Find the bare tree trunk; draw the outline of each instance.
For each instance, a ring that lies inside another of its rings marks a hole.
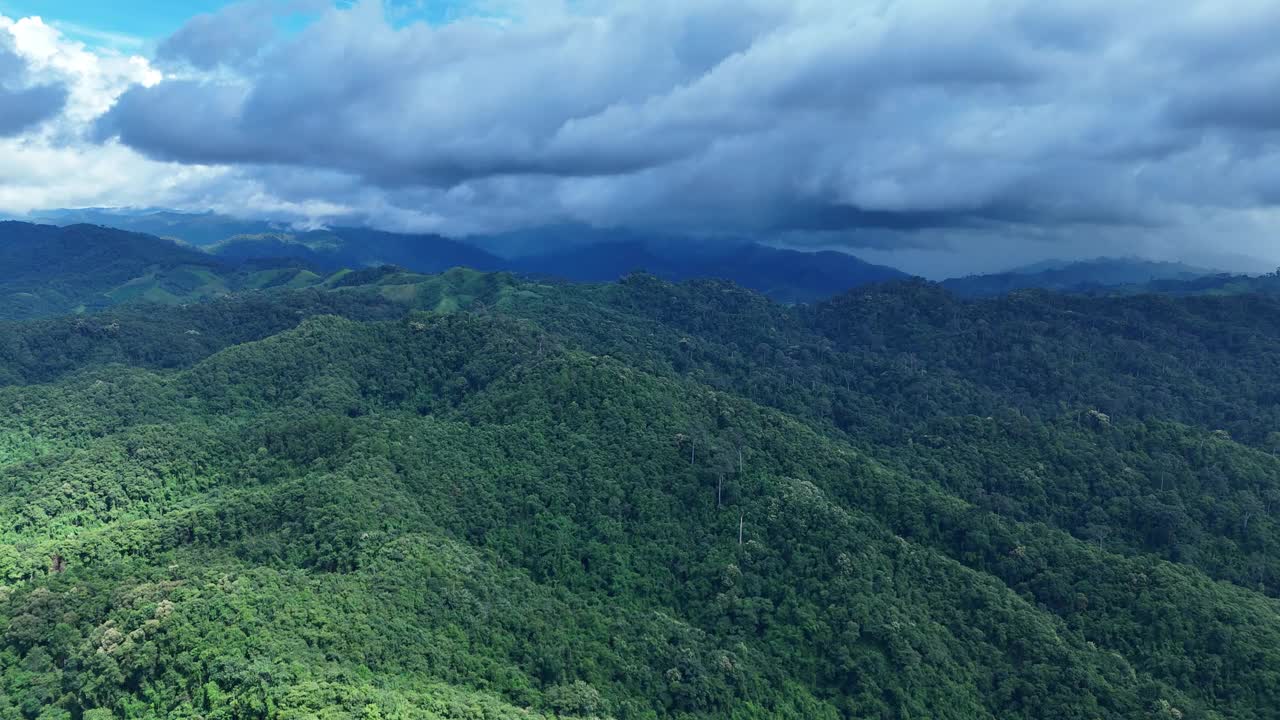
[[[722,509],[722,496],[723,476],[723,472],[717,474],[717,509]]]
[[[738,543],[740,547],[743,543],[744,514],[740,512],[739,532],[738,537]]]

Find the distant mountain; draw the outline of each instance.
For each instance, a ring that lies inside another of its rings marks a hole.
[[[105,306],[113,302],[108,293],[148,292],[169,285],[176,289],[202,283],[227,269],[221,261],[202,252],[154,236],[91,225],[74,225],[63,227],[16,222],[1,222],[0,227],[0,317],[19,318]]]
[[[1161,279],[1146,283],[1118,288],[1114,290],[1114,294],[1136,295],[1149,293],[1177,296],[1222,296],[1252,294],[1280,295],[1280,270],[1264,275],[1245,275],[1222,273],[1202,276],[1190,279]]]
[[[1015,274],[1036,274],[1048,271],[1059,270],[1074,264],[1079,261],[1055,259],[1050,259],[1021,266],[1010,269],[998,274],[1010,273]]]
[[[847,253],[832,251],[805,252],[750,244],[719,260],[709,259],[709,263],[723,262],[727,279],[784,301],[804,301],[822,299],[864,285],[908,278],[908,274],[891,267],[867,262]]]
[[[290,259],[328,269],[339,264],[325,253],[311,247],[288,234],[268,233],[266,234],[238,235],[214,244],[206,248],[209,253],[230,262],[257,261],[272,259],[279,261]]]
[[[545,254],[552,248],[556,252],[568,252],[593,246],[634,243],[647,244],[655,241],[655,236],[642,234],[623,228],[599,228],[582,224],[564,223],[490,234],[470,235],[459,239],[500,257],[509,259],[534,257]],[[670,242],[679,242],[678,238]]]
[[[670,281],[703,278],[727,279],[785,302],[811,302],[866,284],[905,278],[909,275],[889,267],[872,264],[838,251],[806,252],[769,247],[743,240],[694,238],[644,234],[635,231],[568,224],[456,239],[433,234],[404,234],[350,227],[298,232],[266,221],[242,220],[212,213],[196,214],[161,211],[131,211],[112,209],[53,210],[40,214],[54,224],[93,223],[168,238],[200,247],[230,265],[271,260],[277,265],[307,268],[321,274],[343,269],[394,265],[419,273],[437,273],[457,266],[489,271],[500,270],[579,281],[610,282],[634,271],[645,271]]]
[[[481,270],[501,270],[508,262],[472,245],[436,235],[412,235],[392,233],[362,228],[334,228],[300,233],[272,233],[236,236],[210,246],[209,251],[216,256],[235,261],[269,257],[296,258],[330,270],[388,265],[394,265],[425,273],[434,273],[461,266]]]
[[[182,304],[231,294],[239,291],[278,288],[298,289],[322,285],[343,275],[299,258],[220,258],[174,241],[150,235],[91,225],[52,226],[13,221],[0,223],[0,320],[20,320],[58,314],[83,312],[139,302]]]
[[[807,252],[775,248],[752,243],[714,243],[680,245],[669,241],[648,242],[631,240],[555,251],[512,260],[512,269],[525,273],[556,276],[575,281],[603,282],[615,280],[633,271],[645,271],[667,280],[677,281],[699,278],[725,279],[785,302],[807,302],[825,298],[861,285],[907,278],[907,274],[892,268],[868,263],[848,254],[833,251]]]
[[[670,280],[705,278],[727,279],[785,302],[807,302],[828,297],[856,286],[908,277],[905,273],[839,252],[805,252],[774,248],[742,241],[704,241],[667,237],[646,238],[629,231],[614,232],[574,226],[455,240],[436,235],[405,235],[358,228],[339,228],[301,233],[273,233],[233,237],[208,248],[220,258],[237,261],[268,257],[292,258],[331,270],[392,264],[417,272],[433,273],[459,266],[482,270],[502,270],[581,282],[608,282],[639,270]]]
[[[207,246],[237,235],[251,235],[288,230],[284,224],[258,220],[244,220],[215,213],[186,213],[163,210],[131,210],[114,208],[48,209],[37,214],[35,221],[62,226],[73,224],[93,224],[149,234],[198,246]]]
[[[1090,260],[1072,262],[1048,261],[1000,273],[970,276],[945,280],[942,285],[959,296],[976,297],[1000,295],[1016,290],[1033,288],[1072,292],[1079,292],[1117,287],[1142,285],[1156,281],[1186,281],[1214,274],[1212,270],[1175,262],[1154,261],[1137,258],[1098,258]]]
[[[687,268],[677,261],[657,255],[644,243],[637,240],[596,244],[574,248],[557,248],[538,254],[517,258],[509,261],[512,268],[522,273],[550,276],[580,282],[605,282],[615,280],[631,272],[643,271],[669,279],[677,279],[686,274]]]

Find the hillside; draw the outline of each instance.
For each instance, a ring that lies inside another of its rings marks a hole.
[[[232,260],[271,258],[300,259],[334,271],[344,268],[356,268],[394,264],[425,273],[441,272],[454,267],[467,267],[480,270],[495,270],[503,266],[503,260],[473,246],[436,235],[406,235],[359,228],[334,228],[300,233],[270,233],[255,235],[235,236],[213,245],[209,249],[214,255]]]
[[[213,281],[228,268],[221,262],[204,253],[151,236],[89,225],[73,225],[63,228],[14,222],[1,222],[0,228],[0,318],[22,318],[104,306],[114,302],[111,292],[126,296],[150,291],[184,293]]]
[[[1195,295],[1216,296],[1259,294],[1280,295],[1280,271],[1258,275],[1213,274],[1186,280],[1166,279],[1116,289],[1117,293],[1132,294],[1154,293],[1181,296],[1191,296]]]
[[[1027,293],[970,303],[922,281],[865,288],[813,306],[784,306],[723,281],[671,284],[645,274],[598,285],[543,283],[463,270],[432,276],[383,270],[340,275],[310,289],[254,291],[184,306],[128,305],[94,315],[5,324],[0,354],[0,552],[0,717],[34,717],[57,706],[75,717],[187,717],[1040,718],[1271,718],[1280,698],[1280,529],[1271,510],[1280,499],[1280,462],[1272,455],[1280,372],[1280,307],[1272,297],[1093,297]]]
[[[944,287],[958,295],[969,297],[982,297],[1000,295],[1023,289],[1040,289],[1071,292],[1087,292],[1127,286],[1144,286],[1149,283],[1167,281],[1174,282],[1193,281],[1201,277],[1213,275],[1215,271],[1182,263],[1154,261],[1135,258],[1098,258],[1091,260],[1070,262],[1060,261],[1049,261],[1006,272],[950,279],[943,282]]]
[[[301,257],[261,257],[223,258],[155,236],[90,225],[61,227],[6,221],[0,227],[0,320],[24,320],[70,313],[96,312],[109,308],[140,304],[183,305],[253,290],[294,289],[342,284],[351,271],[330,269],[328,264]],[[378,272],[375,267],[360,273]]]
[[[212,212],[198,213],[179,212],[164,210],[133,210],[114,208],[82,208],[78,209],[55,209],[37,213],[36,222],[63,226],[73,224],[97,225],[152,235],[199,247],[205,247],[235,236],[277,232],[288,228],[276,223],[256,220],[244,220]]]

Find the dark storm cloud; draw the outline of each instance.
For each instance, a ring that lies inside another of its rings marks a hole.
[[[41,84],[31,84],[28,75],[28,69],[24,60],[3,44],[4,40],[0,37],[0,137],[17,135],[57,115],[66,106],[68,90],[61,85]]]
[[[1275,201],[1280,57],[1269,32],[1280,20],[1275,3],[1036,2],[1017,0],[976,3],[911,0],[856,4],[845,0],[712,0],[609,5],[598,15],[521,2],[504,18],[394,28],[374,1],[326,14],[300,34],[264,36],[260,20],[238,35],[236,20],[264,13],[262,3],[196,19],[163,45],[163,58],[221,71],[129,90],[99,125],[99,131],[153,157],[192,163],[230,163],[264,179],[269,166],[284,194],[383,212],[418,208],[424,222],[466,228],[497,222],[577,221],[723,233],[843,233],[849,242],[945,244],[952,230],[1062,239],[1070,228],[1149,228],[1166,223],[1207,223],[1221,213],[1271,211]],[[305,182],[281,183],[280,174],[342,177],[317,189]]]
[[[1182,97],[1172,106],[1173,118],[1189,127],[1206,127],[1242,133],[1242,139],[1249,140],[1254,137],[1252,133],[1269,131],[1280,133],[1280,62],[1271,71],[1261,71],[1245,76],[1215,78],[1213,84]]]

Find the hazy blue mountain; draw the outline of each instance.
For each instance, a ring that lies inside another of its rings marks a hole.
[[[210,252],[217,256],[237,261],[269,257],[294,258],[331,270],[387,265],[398,265],[418,272],[433,273],[456,267],[469,267],[481,270],[503,269],[507,262],[477,247],[437,235],[407,235],[360,228],[334,228],[297,233],[271,233],[236,236],[209,247]]]
[[[208,246],[234,236],[278,232],[288,228],[282,224],[259,220],[244,220],[216,213],[187,213],[157,209],[135,210],[115,208],[84,208],[80,209],[58,209],[40,212],[36,216],[37,221],[55,225],[84,224],[100,225],[178,240],[197,246]]]
[[[564,223],[490,234],[469,235],[459,239],[501,257],[511,259],[538,256],[551,252],[569,251],[593,246],[632,243],[646,244],[655,241],[655,236],[642,234],[622,228],[598,228],[582,224]]]
[[[216,256],[229,261],[244,261],[268,259],[285,260],[292,259],[326,268],[340,265],[329,254],[313,248],[285,233],[266,233],[268,234],[240,235],[211,245],[206,250]]]
[[[1036,274],[1048,271],[1059,270],[1069,266],[1079,261],[1057,259],[1050,259],[1016,267],[997,274],[1011,273],[1016,274]]]
[[[1122,287],[1115,290],[1115,294],[1157,294],[1177,296],[1219,296],[1253,294],[1262,294],[1273,295],[1280,294],[1280,270],[1262,275],[1245,275],[1225,273],[1206,275],[1190,279],[1161,279],[1142,284]]]
[[[294,257],[220,258],[193,247],[155,236],[92,225],[53,226],[11,221],[0,225],[0,320],[19,320],[73,312],[95,311],[114,306],[141,303],[176,305],[202,301],[242,291],[282,288],[299,289],[317,286],[340,276],[307,259]]]
[[[218,257],[238,261],[271,257],[293,259],[329,270],[394,264],[416,272],[436,272],[459,266],[483,270],[505,270],[577,281],[603,282],[615,280],[633,271],[645,271],[666,279],[723,278],[787,302],[809,302],[861,285],[908,277],[905,273],[839,252],[806,252],[774,248],[742,240],[708,240],[676,236],[644,235],[633,231],[595,228],[579,225],[562,225],[508,233],[452,239],[438,235],[411,235],[344,227],[304,232],[271,232],[236,235],[208,247]]]
[[[649,242],[633,240],[557,250],[513,260],[513,269],[527,273],[554,276],[576,281],[609,282],[634,271],[645,271],[668,280],[703,278],[725,279],[785,302],[807,302],[831,296],[857,286],[909,277],[896,269],[868,263],[848,254],[833,251],[807,252],[775,248],[753,243],[702,243],[687,241],[683,244],[667,239]]]
[[[188,285],[205,283],[213,276],[228,269],[223,262],[203,252],[155,236],[92,225],[53,226],[9,221],[0,224],[0,317],[24,317],[96,307],[113,303],[109,293],[142,294],[159,289],[158,285]]]
[[[1217,271],[1176,262],[1155,261],[1138,258],[1098,258],[1089,260],[1070,262],[1051,260],[1000,273],[977,275],[945,280],[942,285],[960,296],[974,297],[1000,295],[1014,290],[1035,288],[1063,291],[1085,291],[1126,286],[1142,285],[1156,281],[1187,281],[1213,274]]]
[[[610,281],[634,271],[645,271],[661,277],[673,278],[682,275],[687,270],[678,262],[656,254],[645,243],[637,241],[625,241],[597,244],[572,248],[559,248],[511,260],[511,266],[519,271],[537,275],[552,276],[575,281],[592,282]]]

